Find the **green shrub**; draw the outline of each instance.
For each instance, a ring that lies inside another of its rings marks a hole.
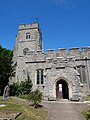
[[[19,96],[20,92],[19,87],[19,85],[20,87],[19,82],[15,83],[14,82],[11,86],[10,84],[10,95],[13,96]]]
[[[87,120],[90,120],[90,110],[88,110],[86,114],[86,116]]]
[[[86,120],[90,120],[90,109],[86,109],[86,110],[82,112],[82,113],[86,119]]]
[[[28,100],[31,100],[33,102],[34,108],[37,108],[39,104],[42,100],[42,93],[40,92],[38,91],[40,90],[36,90],[36,91],[31,92],[28,97]]]
[[[10,85],[10,95],[13,96],[21,96],[27,94],[29,94],[31,91],[32,86],[32,82],[29,77],[28,75],[28,79],[25,81],[21,81],[21,83],[17,82],[18,83],[12,83],[14,84]]]

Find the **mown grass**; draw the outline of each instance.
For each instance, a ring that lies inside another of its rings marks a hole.
[[[7,111],[15,111],[22,112],[22,114],[15,120],[46,120],[48,115],[48,111],[42,107],[41,109],[41,107],[36,109],[34,108],[32,107],[34,106],[29,106],[28,102],[24,101],[21,99],[14,97],[16,98],[12,98],[8,101],[2,101],[2,97],[0,97],[0,104],[3,104],[7,105],[4,107],[0,107],[0,111],[4,111],[2,112]]]

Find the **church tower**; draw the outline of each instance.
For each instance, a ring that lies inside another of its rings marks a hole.
[[[28,66],[27,66],[26,62],[32,60],[30,61],[35,61],[35,55],[38,54],[38,51],[42,51],[42,34],[39,27],[39,23],[37,22],[30,24],[23,24],[19,25],[18,30],[18,32],[16,38],[16,43],[13,53],[13,64],[17,65],[16,66],[15,70],[16,69],[15,79],[17,83],[17,81],[21,82],[19,81],[23,81],[25,80],[27,76],[27,73],[28,69],[27,71]]]
[[[23,56],[27,54],[29,54],[33,52],[35,53],[39,50],[42,50],[42,34],[39,27],[39,23],[37,21],[36,23],[30,24],[25,24],[27,25],[23,24],[19,25],[18,32],[16,39],[16,45],[17,43],[16,48],[17,46],[16,50],[18,47],[18,52],[17,50],[18,56]]]

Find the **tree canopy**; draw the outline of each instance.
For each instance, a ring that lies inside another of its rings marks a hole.
[[[0,44],[0,95],[4,94],[3,93],[3,91],[6,85],[8,84],[10,76],[14,75],[13,74],[12,60],[13,52],[10,50],[5,49],[7,48],[3,48]]]

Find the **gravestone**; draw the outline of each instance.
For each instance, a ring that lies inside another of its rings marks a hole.
[[[8,85],[4,88],[3,99],[4,100],[8,100],[9,98],[9,94],[10,90]]]

